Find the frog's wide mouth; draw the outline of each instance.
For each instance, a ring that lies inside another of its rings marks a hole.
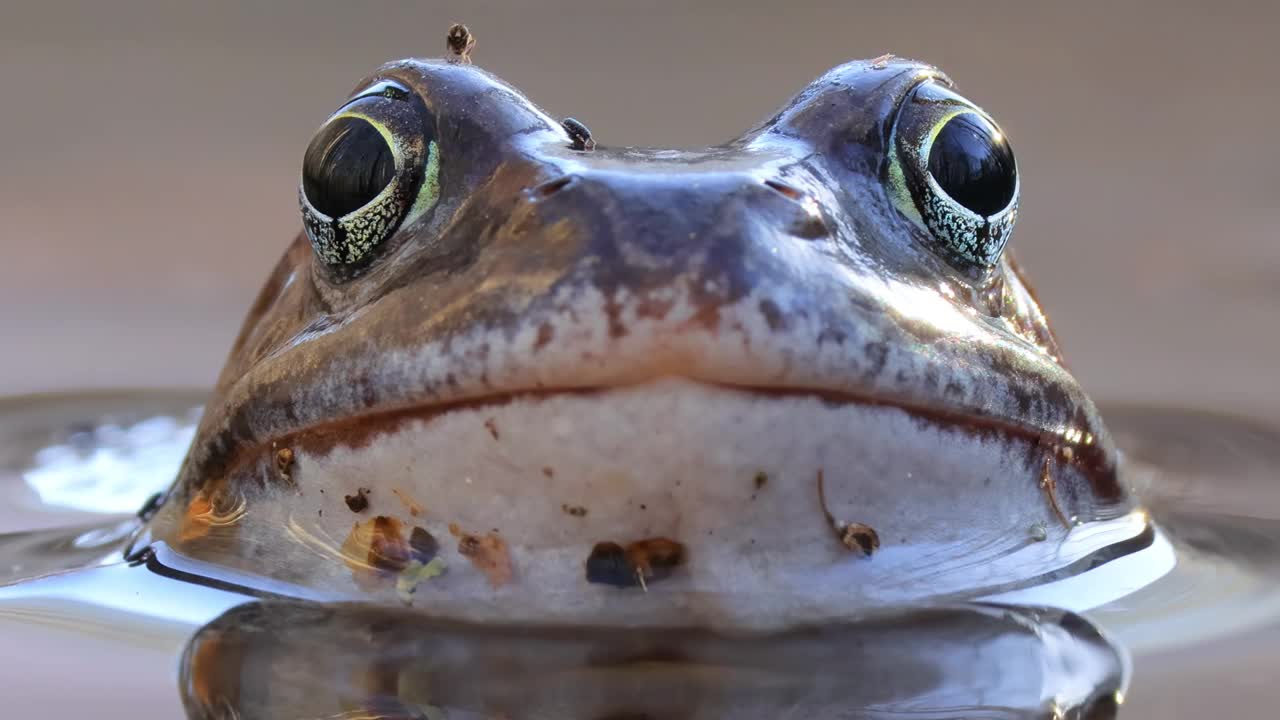
[[[209,479],[226,478],[241,468],[285,447],[323,456],[340,449],[365,447],[379,436],[394,433],[405,424],[429,422],[456,413],[496,413],[513,404],[537,404],[560,398],[574,398],[608,407],[612,395],[622,392],[642,393],[671,384],[748,397],[760,402],[811,401],[830,408],[848,407],[891,410],[904,414],[920,425],[967,436],[977,441],[1017,442],[1030,448],[1029,453],[1041,450],[1052,453],[1070,441],[1030,426],[992,416],[959,412],[943,406],[935,407],[900,399],[841,390],[711,382],[670,375],[629,381],[625,384],[528,388],[484,394],[446,402],[427,401],[326,419],[231,447],[209,463],[218,472],[203,475]],[[1081,442],[1081,437],[1070,437],[1072,448],[1065,460],[1087,479],[1095,495],[1109,500],[1119,496],[1113,461],[1103,445]],[[495,429],[486,427],[486,432],[497,433]],[[636,442],[644,443],[642,433]],[[607,411],[601,421],[608,422]]]
[[[920,414],[889,403],[816,393],[726,386],[667,376],[625,386],[513,393],[446,405],[427,404],[302,428],[244,452],[221,482],[171,504],[155,535],[190,556],[326,592],[394,599],[395,579],[372,577],[358,539],[371,527],[417,529],[437,538],[450,574],[423,598],[441,616],[575,622],[671,624],[691,612],[709,623],[774,626],[839,616],[855,609],[1013,588],[1143,531],[1143,520],[1126,519],[1131,506],[1100,501],[1080,460],[1051,459],[1057,488],[1042,487],[1040,473],[1049,451],[1026,431],[966,419]],[[679,544],[679,571],[654,577],[647,593],[605,592],[634,578],[590,570],[602,547],[628,548],[649,542]],[[464,551],[464,538],[492,535],[508,555],[496,569]],[[1068,517],[1111,528],[1084,532],[1083,545]],[[255,549],[271,546],[274,560],[264,569]],[[461,537],[455,553],[449,535]]]
[[[326,453],[335,448],[364,445],[371,437],[396,430],[397,425],[414,421],[428,421],[453,412],[494,410],[513,403],[534,403],[557,397],[604,398],[613,392],[629,390],[643,392],[647,387],[668,382],[683,383],[753,396],[763,399],[810,398],[832,407],[846,405],[893,408],[915,417],[921,422],[976,434],[993,434],[1035,442],[1042,440],[1045,434],[1029,427],[988,416],[969,415],[907,402],[837,390],[742,385],[720,382],[707,382],[672,375],[614,385],[547,387],[511,390],[446,402],[425,402],[342,417],[301,427],[245,446],[240,454],[251,455],[269,449],[301,444],[316,452]]]

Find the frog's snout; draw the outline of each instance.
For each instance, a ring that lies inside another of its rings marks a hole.
[[[680,266],[682,259],[715,257],[719,266],[737,264],[733,255],[749,255],[758,250],[777,255],[789,241],[810,241],[830,235],[829,211],[810,195],[787,181],[750,171],[710,172],[702,175],[586,170],[566,173],[541,182],[526,190],[526,197],[544,229],[559,228],[581,239],[590,256],[665,272]]]

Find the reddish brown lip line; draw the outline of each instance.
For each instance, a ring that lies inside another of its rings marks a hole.
[[[225,480],[242,466],[263,453],[285,448],[323,455],[339,446],[357,449],[365,447],[376,437],[407,421],[427,421],[458,410],[500,407],[515,401],[568,395],[591,396],[642,386],[645,381],[628,384],[577,388],[541,388],[484,395],[442,403],[426,403],[350,416],[331,421],[306,426],[208,458],[202,464],[204,468],[219,468],[214,472],[199,472],[207,481],[192,483],[196,489]],[[704,386],[759,395],[785,398],[808,397],[836,406],[855,405],[896,409],[922,421],[975,435],[1026,440],[1028,467],[1038,467],[1045,451],[1054,452],[1065,444],[1054,442],[1057,436],[999,418],[951,411],[909,402],[828,389],[767,387],[695,381]],[[1099,500],[1118,502],[1123,496],[1113,460],[1099,443],[1088,445],[1074,444],[1072,459],[1063,461],[1076,466],[1087,478]]]

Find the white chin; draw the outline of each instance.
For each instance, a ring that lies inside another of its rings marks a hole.
[[[1044,456],[1027,441],[935,423],[889,406],[832,403],[814,396],[755,393],[671,379],[607,391],[547,395],[459,409],[426,419],[404,420],[355,447],[336,447],[324,454],[294,447],[293,488],[250,492],[238,523],[182,542],[177,530],[158,535],[184,554],[299,586],[321,596],[409,602],[436,615],[476,620],[619,625],[703,625],[763,628],[821,621],[882,606],[997,592],[1026,584],[1146,529],[1140,512],[1068,532],[1039,481]],[[445,573],[407,586],[393,573],[381,578],[351,567],[339,557],[354,524],[381,515],[398,519],[406,530],[421,526],[438,540]],[[598,542],[632,543],[659,537],[683,544],[684,556],[671,571],[650,576],[643,588],[588,582],[585,564]],[[509,557],[509,574],[463,556],[450,526],[463,533],[500,536]],[[1060,506],[1066,517],[1093,506],[1084,480],[1066,463],[1055,464]],[[881,545],[869,556],[837,534],[847,522],[873,528]],[[367,487],[368,508],[354,514],[343,498]],[[826,503],[820,501],[818,475],[822,473]]]

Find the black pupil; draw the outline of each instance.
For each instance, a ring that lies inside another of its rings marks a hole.
[[[971,211],[984,217],[995,214],[1008,206],[1015,192],[1015,164],[1012,152],[1002,133],[980,116],[972,113],[963,113],[950,119],[935,138],[929,156],[929,170],[940,187],[955,201]]]
[[[395,173],[394,157],[390,148],[380,132],[367,121],[352,117],[343,117],[332,121],[321,130],[312,141],[305,154],[303,170],[303,188],[309,202],[319,212],[334,218],[345,215],[367,204],[390,183]]]

